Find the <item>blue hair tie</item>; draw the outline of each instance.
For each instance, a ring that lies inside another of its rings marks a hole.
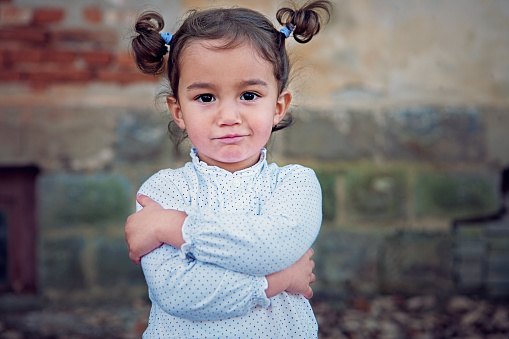
[[[162,37],[166,44],[167,45],[169,45],[172,39],[173,35],[170,33],[160,33],[161,37]]]
[[[286,37],[287,38],[289,37],[294,28],[294,25],[292,24],[290,24],[289,27],[285,26],[279,31],[284,34]]]

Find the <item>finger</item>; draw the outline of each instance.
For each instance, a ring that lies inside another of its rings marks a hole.
[[[312,260],[310,260],[311,265],[312,269],[312,271],[315,267],[315,262]]]
[[[311,248],[310,247],[307,251],[307,255],[309,256],[310,259],[314,254],[314,250]]]
[[[134,254],[129,253],[131,254],[129,256],[131,260],[134,264],[139,265],[141,264],[141,258],[133,255]]]
[[[311,273],[310,282],[309,282],[310,284],[315,282],[316,281],[316,277],[315,274]]]
[[[152,202],[154,202],[151,198],[145,195],[141,194],[137,194],[136,201],[143,207],[144,207],[148,204]]]
[[[145,206],[143,200],[144,195],[140,194],[137,194],[136,198],[136,202],[140,204],[143,208]]]
[[[313,291],[311,287],[309,287],[309,285],[307,291],[302,295],[307,299],[311,299],[313,295]]]

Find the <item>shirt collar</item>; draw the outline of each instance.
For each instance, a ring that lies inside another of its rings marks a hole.
[[[223,173],[226,175],[243,176],[247,176],[259,173],[263,168],[266,164],[266,149],[262,147],[260,154],[260,158],[258,162],[252,166],[248,168],[232,173],[229,172],[219,167],[215,166],[210,166],[198,158],[198,150],[194,147],[190,150],[190,154],[194,167],[201,172],[216,173]]]

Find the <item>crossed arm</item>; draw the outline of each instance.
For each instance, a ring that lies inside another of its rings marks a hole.
[[[268,283],[265,290],[265,297],[269,298],[285,290],[302,294],[309,299],[312,295],[312,290],[308,285],[316,279],[312,273],[314,263],[311,259],[312,251],[309,247],[315,239],[321,221],[321,195],[319,185],[314,173],[307,171],[298,171],[275,190],[258,215],[229,214],[219,215],[203,211],[188,214],[177,209],[165,209],[156,202],[146,196],[138,196],[139,211],[128,218],[126,225],[126,236],[132,261],[138,264],[142,256],[165,243],[181,249],[183,253],[194,260],[172,257],[158,264],[157,279],[146,266],[153,259],[150,254],[144,261],[144,269],[150,289],[160,289],[160,284],[164,281],[164,286],[179,286],[180,282],[203,274],[200,270],[216,270],[215,275],[223,275],[230,281],[248,281],[252,285],[255,279],[260,289],[259,278]],[[235,312],[244,312],[254,306],[252,300],[260,300],[256,305],[265,306],[266,301],[252,296],[251,301],[238,304],[245,307],[235,307]],[[295,183],[301,186],[301,194],[288,199],[284,199]],[[160,278],[162,271],[167,272],[164,279]],[[305,218],[294,211],[306,214]],[[193,314],[197,315],[201,311],[195,310]],[[215,295],[209,291],[208,296]],[[243,291],[251,291],[248,287]],[[319,207],[320,213],[315,213]],[[225,288],[218,285],[218,289]]]

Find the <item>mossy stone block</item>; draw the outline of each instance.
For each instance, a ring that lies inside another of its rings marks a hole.
[[[384,155],[390,160],[407,160],[451,162],[476,162],[483,161],[486,153],[483,140],[485,136],[479,112],[476,108],[471,107],[431,106],[411,106],[400,110],[392,110],[384,112],[384,117],[386,122],[384,132]]]
[[[347,111],[340,117],[312,112],[308,112],[312,119],[297,119],[294,125],[285,131],[285,136],[286,140],[285,145],[285,155],[292,158],[307,158],[330,161],[339,160],[356,160],[370,158],[377,152],[376,147],[377,143],[375,139],[377,129],[372,112],[366,111]]]
[[[96,239],[94,242],[96,250],[96,261],[95,265],[97,273],[98,284],[105,287],[118,286],[122,286],[145,285],[144,277],[140,266],[134,265],[129,258],[129,253],[126,242],[124,238],[102,237]]]
[[[375,289],[378,279],[377,263],[379,255],[380,245],[380,239],[376,235],[366,234],[335,230],[322,230],[316,242],[313,246],[315,253],[313,257],[316,265],[314,272],[317,278],[316,284],[313,284],[313,289],[318,293],[328,294],[332,292],[356,291],[360,293],[363,289],[369,291]]]
[[[399,232],[384,238],[380,259],[380,286],[383,292],[424,293],[442,292],[451,290],[453,286],[451,270],[452,266],[452,240],[450,234],[437,233]]]
[[[320,183],[322,191],[322,201],[323,221],[334,221],[336,214],[337,199],[335,191],[336,177],[332,174],[324,172],[317,172],[317,177]]]
[[[131,193],[131,183],[124,177],[117,174],[97,174],[93,175],[73,174],[54,174],[43,176],[40,181],[38,191],[42,228],[50,229],[70,227],[81,224],[102,225],[108,222],[125,222],[126,217],[131,213],[132,198]]]
[[[407,195],[407,176],[403,170],[393,169],[363,168],[353,168],[348,170],[345,177],[346,203],[349,219],[355,221],[367,221],[380,220],[384,221],[404,218],[407,213],[406,207]]]
[[[86,287],[86,280],[82,264],[82,255],[86,245],[85,239],[78,237],[71,236],[54,239],[43,239],[40,243],[40,260],[39,271],[40,285],[45,289],[56,289],[68,291]]]
[[[494,180],[483,174],[476,172],[421,172],[418,176],[416,184],[416,210],[419,217],[465,218],[489,214],[494,212],[498,207],[497,195]]]
[[[152,162],[156,159],[163,157],[169,160],[173,156],[174,147],[168,137],[167,125],[171,117],[157,114],[149,114],[145,111],[130,110],[127,114],[120,116],[115,134],[116,161],[120,163],[140,163],[144,161],[148,161]]]

